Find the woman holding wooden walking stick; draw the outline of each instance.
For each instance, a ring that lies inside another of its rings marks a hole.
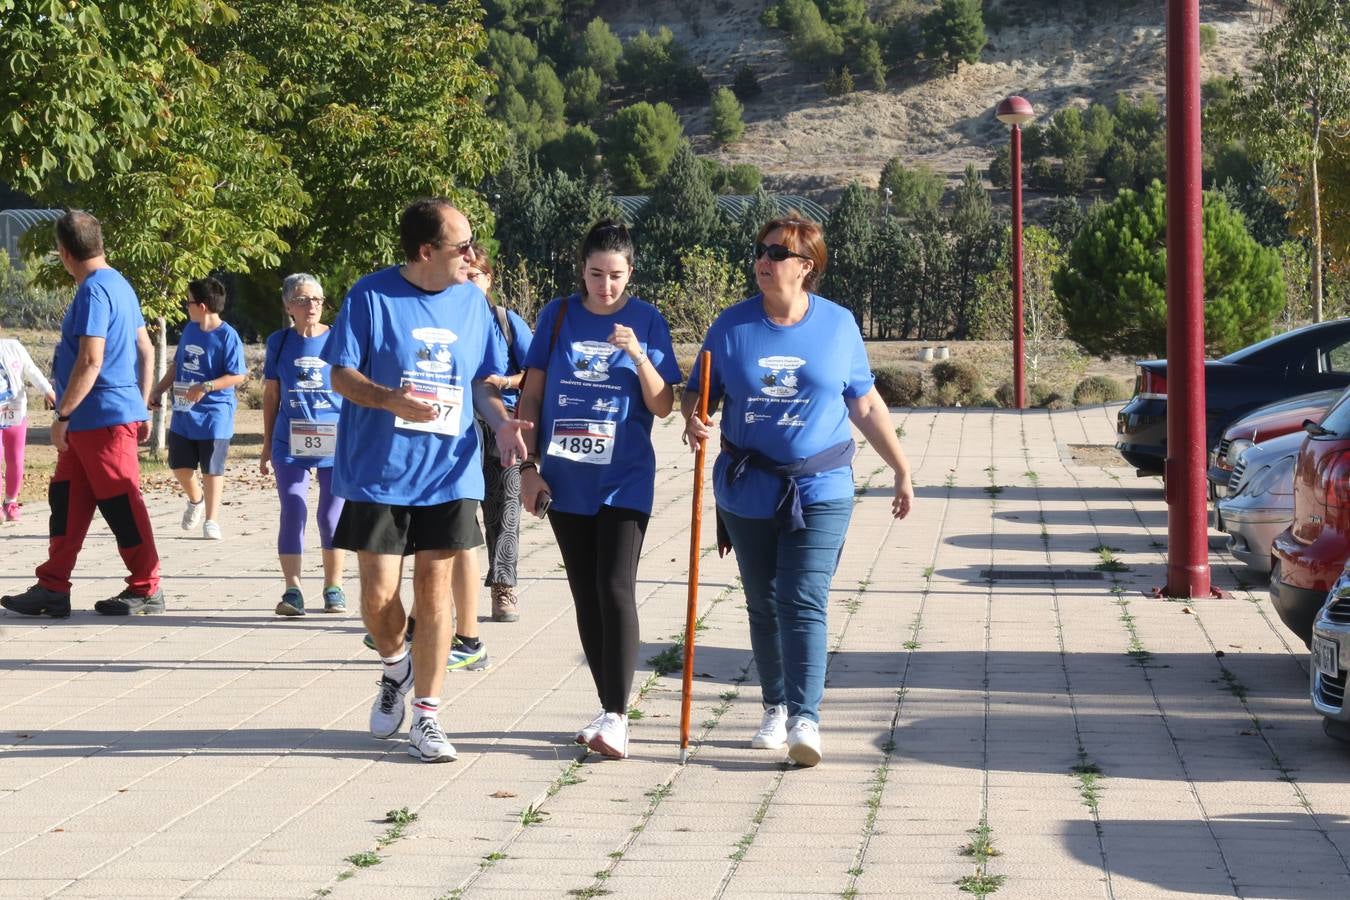
[[[627,706],[640,646],[636,605],[636,569],[652,506],[656,463],[650,433],[655,416],[665,417],[673,410],[673,384],[681,380],[666,321],[654,307],[626,292],[633,269],[634,245],[624,224],[606,220],[596,223],[583,240],[579,255],[581,292],[552,301],[541,311],[525,362],[526,372],[518,407],[519,418],[537,426],[520,432],[530,452],[521,466],[521,500],[528,512],[548,515],[565,564],[581,641],[602,706],[598,715],[577,733],[575,740],[610,758],[626,758],[628,742]]]
[[[725,310],[712,325],[702,348],[712,353],[708,412],[724,401],[721,449],[713,471],[719,547],[735,550],[747,601],[751,639],[766,711],[750,745],[760,749],[788,748],[788,755],[798,765],[811,766],[820,762],[819,706],[823,695],[827,649],[826,601],[853,508],[851,421],[894,473],[893,516],[905,518],[914,502],[909,467],[885,405],[875,387],[860,332],[851,312],[811,292],[826,268],[827,256],[820,225],[794,215],[768,222],[760,229],[754,251],[756,280],[762,292]],[[682,401],[686,438],[693,449],[711,437],[711,428],[694,415],[702,372],[695,366]]]

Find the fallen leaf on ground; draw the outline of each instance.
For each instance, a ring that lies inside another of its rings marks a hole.
[[[515,793],[504,790],[499,790],[489,795],[491,798],[513,798],[517,796]]]

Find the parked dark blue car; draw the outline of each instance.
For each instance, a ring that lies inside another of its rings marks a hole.
[[[1205,360],[1206,416],[1206,447],[1213,447],[1224,429],[1239,417],[1262,405],[1303,393],[1350,386],[1350,318],[1311,325],[1280,334],[1216,360]],[[1140,361],[1135,396],[1118,414],[1116,447],[1128,463],[1146,475],[1162,474],[1166,455],[1166,360]]]

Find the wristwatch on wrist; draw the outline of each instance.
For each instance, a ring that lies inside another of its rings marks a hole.
[[[519,468],[523,471],[528,469],[529,470],[537,471],[537,463],[533,460],[528,458],[519,463]]]
[[[58,410],[55,417],[56,421],[64,423],[70,421],[72,415],[66,414],[61,414],[59,410]]]
[[[208,380],[203,383],[204,392],[209,393],[214,391],[214,384],[213,380]]]

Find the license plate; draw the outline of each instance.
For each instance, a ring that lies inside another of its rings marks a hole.
[[[1314,666],[1319,673],[1330,678],[1339,678],[1338,642],[1320,636],[1314,635],[1312,647],[1312,657]]]

